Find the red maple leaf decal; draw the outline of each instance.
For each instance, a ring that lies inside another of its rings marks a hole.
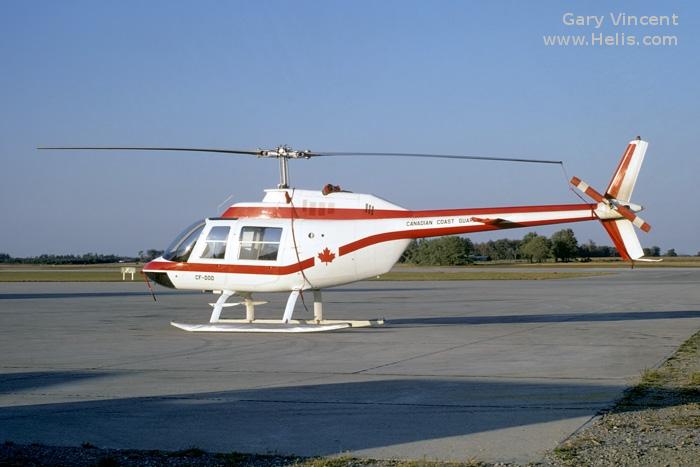
[[[327,265],[332,262],[335,258],[336,255],[333,253],[326,247],[322,252],[318,254],[318,258]]]

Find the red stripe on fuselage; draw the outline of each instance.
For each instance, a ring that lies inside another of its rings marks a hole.
[[[395,240],[421,238],[479,232],[514,228],[527,227],[560,223],[575,222],[597,219],[591,209],[591,213],[589,217],[557,219],[536,221],[518,222],[519,223],[506,221],[502,223],[494,224],[477,225],[458,227],[436,228],[395,231],[377,234],[344,245],[339,248],[339,255],[342,256],[372,245]]]
[[[583,204],[566,204],[562,205],[527,206],[505,207],[461,209],[426,210],[418,211],[396,210],[381,210],[367,211],[363,209],[338,208],[280,207],[273,206],[267,207],[250,207],[232,206],[222,214],[222,218],[301,219],[342,220],[358,220],[365,219],[370,220],[454,216],[465,216],[489,214],[547,212],[589,209],[591,205]]]
[[[144,266],[143,270],[147,272],[157,272],[161,271],[186,272],[226,273],[241,274],[266,275],[286,275],[296,273],[314,266],[315,262],[314,258],[310,258],[303,261],[289,265],[283,266],[250,265],[232,264],[189,263],[184,262],[152,261],[148,263]]]

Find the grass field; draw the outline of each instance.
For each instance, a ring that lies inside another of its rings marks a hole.
[[[143,265],[128,263],[121,263],[117,264],[75,265],[43,265],[21,264],[6,264],[0,265],[0,282],[113,282],[122,281],[121,267],[135,267],[134,281],[144,281],[139,271]],[[131,281],[131,274],[126,274],[127,281]]]
[[[122,281],[122,276],[119,270],[117,269],[113,271],[83,271],[79,270],[65,271],[0,271],[0,282],[113,282]],[[137,272],[134,276],[134,281],[143,281],[142,276]],[[127,277],[127,281],[131,280],[130,273]]]
[[[521,271],[516,269],[512,271],[494,271],[478,267],[465,267],[455,271],[453,267],[448,270],[437,270],[433,268],[423,271],[416,267],[407,267],[401,266],[396,270],[370,280],[391,281],[452,281],[475,280],[535,280],[562,279],[609,274],[605,272],[595,271]],[[6,265],[0,266],[0,282],[117,282],[122,281],[121,266],[135,266],[137,271],[134,277],[134,281],[143,281],[140,272],[141,265],[128,265],[120,264],[114,265],[76,265],[62,266],[24,265]],[[125,280],[130,281],[131,277],[127,275]]]
[[[372,280],[399,281],[488,280],[542,280],[597,276],[612,273],[589,270],[604,268],[630,268],[629,263],[616,259],[604,259],[590,262],[548,263],[517,263],[493,262],[461,267],[440,268],[432,266],[423,268],[413,265],[399,264],[390,272]],[[135,267],[137,272],[134,277],[135,282],[143,280],[139,272],[143,264],[121,263],[117,264],[67,265],[0,264],[0,282],[115,282],[122,281],[121,267]],[[635,267],[700,267],[700,257],[673,257],[658,263],[635,263]],[[571,271],[572,267],[582,271]],[[555,269],[568,269],[559,272]],[[131,280],[127,274],[127,281]],[[540,271],[531,269],[543,269]]]
[[[471,269],[463,271],[394,271],[370,280],[391,281],[452,281],[475,280],[533,280],[562,279],[609,274],[605,272],[593,271],[578,272],[564,271],[488,271]],[[108,267],[82,269],[78,268],[62,269],[53,268],[43,269],[35,268],[31,269],[23,268],[0,269],[0,282],[118,282],[123,280],[119,267],[109,268]],[[133,281],[143,281],[138,269]],[[127,281],[131,280],[131,276],[127,274]]]
[[[371,280],[388,281],[454,281],[477,280],[540,280],[563,279],[604,275],[612,274],[612,272],[588,271],[573,272],[569,271],[501,271],[476,270],[472,269],[462,271],[404,271],[392,271]]]
[[[517,268],[522,267],[535,268],[539,267],[548,268],[556,267],[575,268],[629,268],[631,264],[618,258],[598,258],[589,262],[574,261],[565,263],[561,262],[557,263],[552,262],[538,263],[516,262],[500,262],[496,261],[480,263],[475,266],[479,267],[510,267]],[[696,256],[686,256],[682,257],[674,257],[652,258],[653,259],[663,259],[659,262],[635,262],[635,268],[640,267],[700,267],[700,257]]]

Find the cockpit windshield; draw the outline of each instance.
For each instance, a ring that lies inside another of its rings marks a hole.
[[[163,255],[164,259],[176,262],[186,262],[191,254],[194,245],[202,231],[205,225],[205,220],[201,220],[194,223],[188,227],[179,234],[172,243],[168,246]]]

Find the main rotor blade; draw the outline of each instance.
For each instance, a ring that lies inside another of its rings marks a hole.
[[[348,156],[371,157],[399,157],[432,158],[513,162],[548,164],[562,164],[562,161],[523,158],[519,157],[493,157],[469,155],[460,155],[413,153],[367,152],[329,152],[303,151],[290,158],[333,157],[337,156],[344,157]],[[64,146],[60,147],[37,147],[41,150],[126,150],[149,151],[174,151],[220,153],[225,154],[238,154],[271,157],[278,157],[279,147],[275,150],[242,150],[211,148],[158,147],[112,147],[98,146],[94,147],[74,146]],[[290,156],[296,151],[289,151]]]
[[[236,150],[212,148],[193,148],[171,147],[76,147],[67,146],[63,147],[39,147],[36,149],[45,150],[127,150],[150,151],[176,151],[199,152],[219,153],[230,154],[262,155],[263,151],[261,150],[252,151],[248,150]]]
[[[323,156],[373,156],[382,157],[386,156],[391,157],[409,157],[432,158],[457,159],[478,160],[498,161],[531,163],[550,164],[562,164],[562,161],[552,160],[548,160],[532,159],[516,157],[492,157],[482,156],[460,155],[436,154],[410,153],[364,152],[312,152],[308,155],[312,157]]]

